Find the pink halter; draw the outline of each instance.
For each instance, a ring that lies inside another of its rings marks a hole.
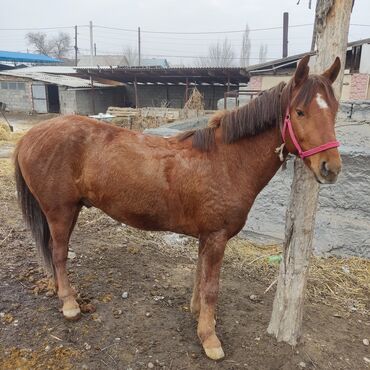
[[[296,148],[301,159],[308,157],[320,152],[333,148],[339,147],[340,145],[339,141],[331,141],[308,150],[303,151],[295,135],[293,130],[289,112],[289,105],[284,119],[284,123],[282,131],[282,137],[284,144],[286,141],[286,132],[288,127],[289,134],[292,141],[295,147]]]

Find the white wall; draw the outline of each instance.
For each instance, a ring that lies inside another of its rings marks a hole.
[[[370,74],[370,44],[363,44],[362,46],[361,59],[360,64],[359,73]]]

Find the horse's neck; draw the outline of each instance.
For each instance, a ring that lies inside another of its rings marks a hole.
[[[255,136],[242,139],[233,144],[229,145],[235,159],[235,174],[240,173],[237,177],[240,178],[241,183],[240,185],[256,193],[255,196],[265,187],[281,166],[282,163],[275,151],[281,144],[281,139],[276,127],[275,127]]]

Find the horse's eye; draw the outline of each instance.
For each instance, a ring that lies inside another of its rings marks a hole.
[[[296,109],[296,112],[299,117],[303,117],[304,116],[304,112],[298,109]]]

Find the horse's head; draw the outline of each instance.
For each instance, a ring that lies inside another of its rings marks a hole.
[[[283,131],[283,137],[288,151],[299,155],[314,174],[318,182],[323,183],[334,183],[341,169],[341,159],[337,148],[339,144],[336,140],[334,128],[336,114],[338,107],[338,102],[334,95],[332,84],[337,77],[341,67],[340,59],[337,57],[331,67],[321,75],[309,75],[309,68],[308,66],[309,56],[305,56],[300,62],[293,78],[289,84],[290,90],[287,113],[285,117]]]

